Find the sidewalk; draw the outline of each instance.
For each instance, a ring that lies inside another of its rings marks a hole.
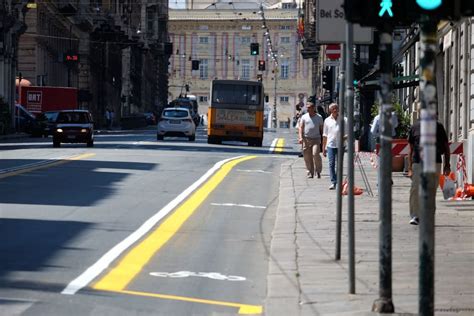
[[[356,295],[349,295],[348,267],[347,206],[345,196],[343,204],[342,240],[341,261],[335,261],[335,235],[336,191],[327,190],[330,184],[327,166],[327,159],[323,159],[322,179],[307,179],[303,158],[295,158],[283,164],[281,169],[279,203],[271,244],[268,283],[268,293],[264,310],[266,315],[378,315],[371,312],[372,303],[379,297],[378,212],[377,170],[372,167],[367,156],[361,158],[375,197],[367,195],[358,167],[355,167],[356,185],[364,189],[364,195],[355,196],[355,257]],[[442,194],[438,189],[436,221],[435,282],[435,315],[474,315],[474,201],[443,201]],[[408,201],[410,180],[399,173],[393,173],[392,276],[393,301],[396,315],[418,315],[418,226],[409,225]]]

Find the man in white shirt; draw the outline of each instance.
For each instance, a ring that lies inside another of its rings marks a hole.
[[[322,162],[320,154],[320,150],[323,127],[323,119],[316,111],[315,104],[311,102],[307,102],[307,113],[301,117],[299,125],[299,143],[303,145],[303,155],[306,167],[308,172],[307,175],[308,178],[314,178],[315,171],[319,179],[322,169]]]
[[[330,178],[332,185],[328,188],[331,190],[335,190],[337,181],[336,169],[336,165],[338,150],[339,125],[338,121],[339,107],[336,103],[332,103],[329,107],[329,111],[330,115],[325,119],[323,129],[323,153],[324,157],[328,156]],[[344,117],[344,124],[347,125],[347,121]]]
[[[377,144],[379,143],[379,139],[381,131],[380,124],[380,113],[375,116],[371,125],[371,131],[374,142]],[[399,123],[397,115],[395,111],[393,111],[391,117],[392,130],[391,133],[392,137],[396,137],[396,127],[397,129]]]

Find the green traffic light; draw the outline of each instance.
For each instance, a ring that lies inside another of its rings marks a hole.
[[[416,0],[416,2],[419,6],[421,8],[425,10],[433,10],[437,8],[442,4],[442,0]]]
[[[353,85],[357,85],[358,83],[358,81],[357,80],[353,80]]]
[[[380,5],[381,8],[378,15],[380,16],[378,17],[382,17],[386,14],[388,14],[389,17],[393,17],[392,6],[393,5],[392,0],[381,0]]]

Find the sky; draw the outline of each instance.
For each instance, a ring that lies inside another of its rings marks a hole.
[[[174,9],[184,9],[185,7],[185,1],[187,0],[169,0],[169,8]]]

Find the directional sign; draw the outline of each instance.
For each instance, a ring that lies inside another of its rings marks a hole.
[[[326,48],[326,57],[331,60],[336,60],[340,58],[341,56],[341,51],[340,44],[328,44]]]
[[[344,43],[346,37],[345,33],[346,27],[346,21],[344,18],[344,9],[342,7],[344,0],[316,0],[316,7],[317,12],[316,21],[316,42],[321,44]],[[372,28],[362,27],[355,23],[354,28],[354,44],[371,44],[373,41],[373,33]]]

